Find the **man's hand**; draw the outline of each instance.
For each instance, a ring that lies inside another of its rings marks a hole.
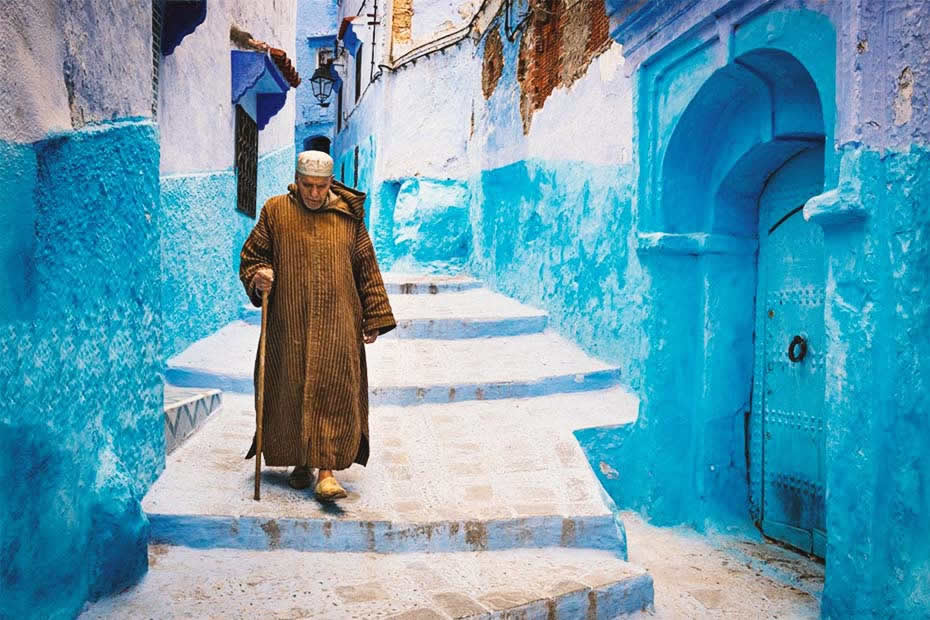
[[[363,337],[365,344],[371,344],[376,341],[379,333],[376,329],[372,331],[366,332],[363,333]]]
[[[270,291],[272,287],[274,279],[274,273],[272,269],[266,268],[262,268],[256,272],[252,279],[252,284],[253,288],[260,292]]]

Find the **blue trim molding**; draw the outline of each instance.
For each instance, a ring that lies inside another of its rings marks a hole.
[[[624,51],[628,54],[636,49],[644,42],[652,38],[659,31],[698,4],[699,0],[606,0],[606,12],[611,21],[611,37],[624,45]]]

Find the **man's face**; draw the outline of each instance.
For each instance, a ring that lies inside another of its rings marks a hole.
[[[307,207],[313,209],[317,209],[321,207],[326,197],[331,185],[332,177],[323,177],[307,176],[296,174],[296,184],[302,200]]]

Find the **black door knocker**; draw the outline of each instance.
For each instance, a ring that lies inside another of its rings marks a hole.
[[[802,361],[806,355],[808,347],[806,339],[800,335],[796,335],[792,340],[788,348],[788,356],[791,361],[795,363]]]

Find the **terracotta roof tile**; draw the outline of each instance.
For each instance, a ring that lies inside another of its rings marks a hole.
[[[273,61],[287,81],[291,87],[297,87],[302,81],[296,69],[284,50],[276,48],[270,48],[269,52]]]

